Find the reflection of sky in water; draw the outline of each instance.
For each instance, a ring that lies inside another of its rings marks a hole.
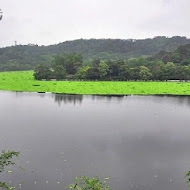
[[[140,190],[144,189],[149,190],[158,190],[162,189],[173,190],[186,189],[184,177],[185,173],[190,167],[190,140],[189,136],[190,132],[190,97],[133,96],[116,97],[94,96],[77,96],[29,93],[15,93],[1,92],[0,95],[1,132],[0,137],[4,137],[0,141],[1,149],[9,148],[21,151],[21,157],[19,162],[25,169],[24,173],[17,170],[10,174],[6,174],[2,177],[17,182],[21,179],[25,180],[22,189],[58,190],[71,183],[75,176],[87,175],[92,176],[110,176],[111,185],[112,189],[123,190]]]

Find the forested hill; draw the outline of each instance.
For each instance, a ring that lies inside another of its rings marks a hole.
[[[94,39],[86,40],[82,39],[78,40],[64,42],[56,45],[44,46],[32,45],[34,44],[13,46],[4,48],[0,48],[0,70],[19,70],[32,69],[40,63],[50,64],[54,55],[59,54],[73,53],[78,53],[82,54],[85,59],[88,58],[95,59],[99,58],[104,59],[127,59],[132,57],[151,56],[156,54],[161,51],[166,51],[168,52],[176,50],[176,48],[182,45],[190,44],[190,40],[185,37],[176,36],[171,38],[163,37],[156,37],[152,39],[137,40],[103,39]]]
[[[161,60],[166,63],[168,62],[172,62],[178,64],[186,65],[190,65],[190,44],[185,45],[181,46],[180,46],[175,50],[171,52],[163,51],[161,51],[154,56],[149,59],[155,60],[159,60],[157,59]]]
[[[51,54],[62,53],[76,52],[81,54],[86,58],[90,58],[94,59],[98,58],[113,59],[127,58],[145,56],[150,56],[155,54],[163,50],[166,51],[172,51],[174,50],[181,45],[190,44],[190,40],[185,37],[176,36],[176,37],[169,38],[163,37],[156,37],[152,39],[136,40],[128,39],[130,40],[112,39],[97,39],[83,40],[83,39],[61,43],[57,45],[54,45],[46,47],[47,52],[50,52]]]

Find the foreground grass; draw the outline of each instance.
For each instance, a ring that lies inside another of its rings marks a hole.
[[[180,82],[110,82],[112,81],[107,82],[97,81],[99,82],[77,81],[38,81],[34,80],[32,71],[22,71],[20,72],[0,72],[0,90],[13,91],[36,92],[51,92],[55,93],[76,94],[102,95],[131,95],[129,94],[138,95],[162,95],[166,94],[173,95],[190,95],[190,83]]]

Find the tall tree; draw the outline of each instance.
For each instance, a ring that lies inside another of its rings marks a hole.
[[[141,80],[145,80],[146,81],[151,79],[152,77],[152,75],[149,69],[145,66],[140,66],[140,69],[139,76]]]
[[[109,68],[108,64],[104,61],[101,60],[99,64],[98,71],[99,69],[100,79],[105,79],[106,75],[107,76],[109,69]]]
[[[34,75],[35,79],[39,80],[46,79],[50,79],[52,76],[52,72],[48,67],[43,64],[41,64],[35,68]]]
[[[57,65],[54,70],[53,73],[54,78],[60,80],[65,78],[66,76],[66,72],[65,68],[61,65]]]
[[[152,69],[153,79],[154,80],[164,80],[164,69],[165,65],[164,62],[160,61],[156,61],[155,64]]]
[[[66,54],[62,56],[58,55],[54,57],[53,64],[54,67],[58,66],[56,65],[61,65],[65,68],[67,73],[71,75],[77,74],[76,73],[79,67],[81,67],[83,62],[83,58],[81,54],[71,53],[70,54]]]
[[[135,68],[130,68],[129,71],[130,75],[129,79],[132,80],[136,80],[134,81],[139,80],[139,67],[133,67]]]
[[[167,80],[171,80],[175,79],[175,66],[173,62],[169,62],[165,65],[164,70],[164,79]]]
[[[91,68],[88,64],[87,66],[82,66],[84,67],[79,68],[75,76],[77,80],[78,79],[87,79],[88,70]]]

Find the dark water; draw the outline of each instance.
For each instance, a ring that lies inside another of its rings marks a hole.
[[[70,96],[47,94],[0,92],[0,149],[11,149],[20,151],[21,155],[17,163],[17,167],[9,168],[13,173],[5,172],[0,178],[9,181],[16,185],[16,189],[39,190],[63,190],[65,186],[71,183],[76,176],[99,176],[100,178],[109,176],[110,185],[112,190],[180,190],[187,189],[184,177],[187,170],[190,169],[190,98],[186,97],[169,97],[149,96],[145,97],[139,96],[116,97],[86,96]],[[19,180],[24,182],[19,186]],[[24,170],[18,167],[21,164]]]

